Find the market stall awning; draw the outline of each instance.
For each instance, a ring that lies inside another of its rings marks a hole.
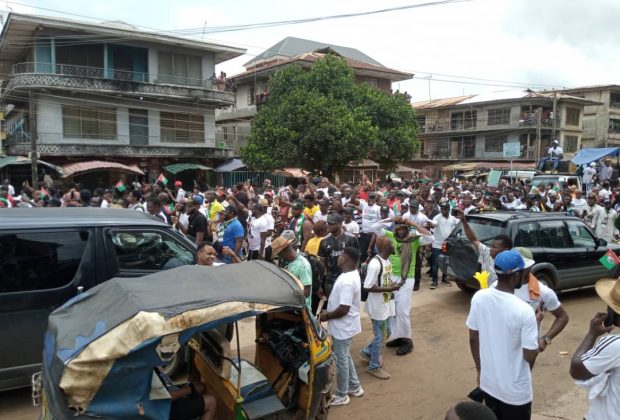
[[[246,166],[240,159],[236,158],[234,158],[229,161],[222,164],[216,167],[215,170],[217,172],[230,172],[246,168]]]
[[[87,161],[85,162],[79,162],[62,165],[62,174],[63,178],[71,177],[80,174],[104,170],[114,170],[131,173],[144,176],[144,172],[139,169],[136,165],[126,165],[114,162],[102,161]]]
[[[202,165],[194,163],[175,163],[177,164],[172,164],[164,166],[164,170],[172,174],[176,174],[183,171],[190,170],[212,170],[212,168]]]
[[[276,175],[280,175],[291,178],[303,178],[305,177],[310,173],[300,168],[285,168],[282,170],[275,170],[274,173]]]
[[[570,160],[577,165],[581,165],[586,164],[597,161],[606,157],[616,157],[620,155],[620,148],[616,147],[610,148],[585,148],[581,150]]]
[[[478,166],[481,163],[477,162],[466,162],[464,163],[457,163],[445,166],[445,167],[441,168],[446,171],[458,171],[456,170],[464,171],[468,171],[475,170]]]
[[[0,157],[0,169],[6,166],[17,165],[31,165],[31,161],[30,158],[21,156],[7,156],[5,157]],[[40,164],[52,169],[60,173],[62,172],[62,168],[41,160],[37,160],[38,164]]]

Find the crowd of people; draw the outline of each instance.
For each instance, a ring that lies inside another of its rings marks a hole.
[[[528,270],[534,262],[528,249],[513,249],[511,238],[499,235],[490,246],[480,243],[469,228],[465,214],[500,211],[567,212],[583,219],[599,237],[612,241],[619,236],[614,224],[620,209],[620,188],[611,188],[608,180],[602,179],[588,185],[586,194],[575,186],[501,180],[497,186],[460,179],[435,179],[419,178],[408,181],[385,180],[335,184],[327,178],[306,178],[293,185],[274,188],[268,179],[260,186],[242,182],[232,187],[184,186],[182,182],[126,185],[119,181],[113,188],[89,190],[73,183],[64,191],[52,187],[23,185],[19,192],[6,179],[0,188],[0,207],[84,207],[123,208],[147,213],[174,227],[197,244],[197,264],[209,266],[259,259],[276,262],[296,276],[303,283],[307,306],[327,325],[337,362],[335,392],[329,404],[334,406],[350,404],[350,398],[364,395],[351,353],[352,339],[361,332],[362,303],[371,321],[373,337],[360,353],[370,375],[386,381],[392,377],[384,365],[384,347],[392,348],[402,357],[413,351],[410,310],[412,294],[420,288],[424,261],[429,263],[430,289],[452,285],[444,272],[440,277],[438,260],[443,242],[459,222],[479,254],[483,271],[489,272],[491,287],[475,294],[467,323],[470,333],[470,344],[478,375],[479,388],[471,392],[471,398],[486,405],[494,417],[474,404],[451,409],[445,418],[467,418],[464,413],[473,412],[481,418],[530,419],[532,394],[531,373],[536,358],[564,328],[569,318],[554,292],[539,282]],[[598,315],[572,363],[571,372],[576,379],[591,380],[608,371],[609,393],[597,393],[599,412],[620,414],[620,336],[607,336],[595,344],[596,338],[612,328],[602,326],[605,317]],[[617,315],[620,298],[620,283],[601,295]],[[548,332],[539,334],[541,317],[545,309],[556,317]],[[587,419],[612,418],[599,415],[593,407]]]

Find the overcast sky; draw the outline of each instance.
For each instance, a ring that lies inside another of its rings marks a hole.
[[[445,75],[497,80],[502,82],[483,82],[493,84],[510,83],[528,84],[534,87],[571,87],[584,85],[617,83],[620,70],[620,26],[617,22],[620,12],[620,0],[473,0],[467,2],[393,12],[369,16],[227,33],[203,35],[205,39],[216,40],[246,48],[249,54],[222,64],[217,68],[231,75],[243,71],[242,64],[285,37],[292,36],[357,48],[386,66],[414,73],[419,77],[427,77],[432,72],[434,81],[430,82],[430,97],[435,98],[513,89],[515,87],[478,85],[463,82],[472,79],[460,79],[458,83],[439,81],[456,79]],[[210,27],[303,18],[365,11],[425,2],[429,0],[342,0],[338,1],[242,0],[215,1],[209,0],[24,0],[20,3],[95,17],[101,20],[121,20],[131,24],[168,30],[194,28]],[[429,100],[429,80],[413,79],[393,86],[411,94],[415,100]],[[48,15],[57,14],[50,11],[28,8],[9,1],[6,5],[17,11]],[[68,18],[80,18],[58,14]]]

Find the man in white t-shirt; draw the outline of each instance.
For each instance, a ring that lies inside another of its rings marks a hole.
[[[579,217],[584,217],[588,207],[587,201],[583,197],[583,192],[580,190],[574,190],[575,197],[572,199],[571,204],[575,213]]]
[[[395,316],[395,306],[393,293],[401,287],[402,283],[393,283],[392,276],[392,266],[389,258],[394,252],[394,246],[391,240],[385,237],[378,237],[375,244],[379,253],[369,261],[363,287],[368,291],[365,308],[371,320],[374,337],[361,352],[362,357],[369,362],[368,372],[377,378],[386,380],[390,378],[390,374],[383,369],[383,363],[382,350],[385,338],[390,335],[389,326],[389,318]]]
[[[341,213],[344,219],[343,226],[346,232],[357,238],[359,237],[359,226],[357,222],[353,218],[354,209],[351,207],[344,207]]]
[[[270,222],[263,206],[259,204],[255,204],[252,208],[252,216],[250,219],[248,229],[248,241],[249,253],[248,258],[249,260],[258,259],[262,259],[264,256],[264,251],[266,244],[267,237],[270,235]]]
[[[595,286],[597,294],[608,305],[607,312],[600,312],[591,320],[589,330],[572,358],[570,369],[570,375],[577,380],[578,385],[588,389],[589,399],[589,409],[585,420],[597,420],[620,419],[620,334],[609,334],[614,328],[620,327],[620,280],[614,279],[602,279],[597,282]]]
[[[548,310],[556,318],[547,332],[539,337],[539,352],[543,352],[552,341],[565,327],[568,323],[569,319],[568,314],[562,306],[556,294],[553,290],[542,283],[531,273],[531,268],[534,264],[533,255],[529,249],[522,247],[517,247],[513,249],[520,253],[526,263],[523,272],[522,283],[522,287],[515,289],[515,295],[530,306],[535,312],[539,311],[543,312]]]
[[[596,176],[596,164],[597,163],[593,162],[589,164],[591,165],[586,166],[583,170],[582,180],[583,188],[584,188],[586,193],[589,193],[592,187],[592,181],[595,174]]]
[[[468,222],[463,211],[459,209],[457,212],[457,218],[461,221],[465,235],[477,251],[479,255],[478,261],[481,265],[482,272],[489,272],[488,285],[492,285],[497,279],[494,267],[495,263],[494,260],[497,254],[503,251],[512,249],[513,245],[512,239],[508,235],[500,234],[495,237],[491,243],[491,247],[480,242]]]
[[[514,290],[520,287],[525,263],[518,251],[502,251],[495,257],[495,270],[498,278],[497,286],[478,291],[472,299],[470,312],[466,324],[469,329],[470,346],[478,374],[479,386],[483,393],[485,404],[492,409],[499,419],[510,419],[529,420],[531,416],[532,387],[531,370],[538,354],[538,326],[534,309],[514,295]]]
[[[377,203],[377,195],[373,192],[368,195],[368,202],[360,201],[360,208],[362,212],[362,219],[361,230],[359,239],[359,243],[362,261],[366,261],[368,257],[372,256],[371,244],[373,235],[371,227],[381,219],[380,207]]]
[[[440,214],[436,215],[432,220],[434,241],[431,246],[432,250],[431,259],[431,271],[432,283],[430,288],[435,290],[438,286],[439,257],[442,253],[442,247],[443,243],[458,223],[458,219],[450,214],[450,205],[447,201],[440,203]],[[447,277],[445,271],[442,275],[442,284],[451,285]]]
[[[361,304],[361,280],[357,269],[360,257],[359,250],[353,247],[345,247],[337,262],[342,272],[336,280],[328,300],[327,310],[320,313],[320,321],[328,321],[328,331],[333,339],[333,350],[336,357],[336,390],[328,405],[347,405],[350,401],[349,394],[359,398],[365,393],[359,382],[353,360],[350,353],[352,338],[361,332],[360,308]]]

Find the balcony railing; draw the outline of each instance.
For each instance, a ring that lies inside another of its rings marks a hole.
[[[26,62],[13,65],[11,75],[32,74],[51,74],[84,78],[103,79],[130,82],[161,84],[167,84],[192,87],[198,87],[211,90],[232,91],[232,85],[229,83],[220,83],[220,80],[214,79],[202,79],[173,75],[165,75],[159,74],[155,76],[149,73],[120,70],[108,68],[103,68],[62,64],[56,64],[36,62]]]
[[[521,112],[519,119],[519,126],[532,127],[537,127],[537,121],[538,117],[536,111],[531,111],[529,112]],[[541,127],[553,127],[554,118],[559,122],[555,125],[559,128],[560,114],[558,113],[554,114],[550,111],[543,111],[541,117]]]

